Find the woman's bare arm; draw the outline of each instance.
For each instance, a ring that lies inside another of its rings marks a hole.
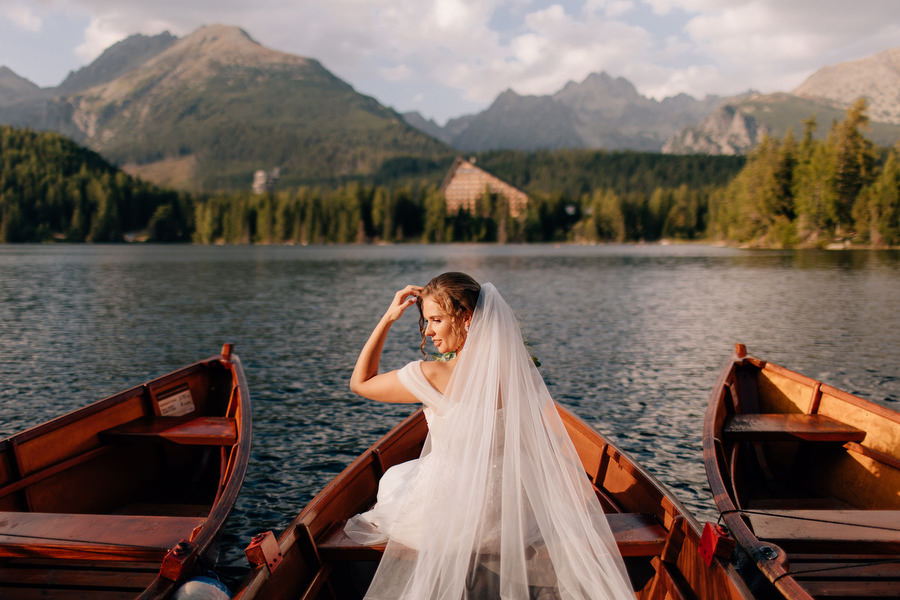
[[[401,384],[396,371],[378,374],[379,363],[385,340],[391,325],[400,318],[406,309],[414,304],[422,289],[422,287],[410,285],[397,292],[390,306],[374,329],[360,353],[350,380],[350,390],[357,394],[375,401],[398,403],[415,403],[419,400]]]

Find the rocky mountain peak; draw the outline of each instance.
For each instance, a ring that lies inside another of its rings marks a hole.
[[[109,82],[126,72],[140,65],[161,52],[176,42],[178,38],[167,31],[154,36],[148,36],[140,34],[133,35],[112,45],[90,64],[76,71],[70,72],[66,79],[54,90],[58,94],[66,94],[76,92]]]
[[[814,73],[792,92],[796,96],[809,99],[829,101],[843,107],[848,106],[861,96],[867,97],[869,105],[869,116],[873,121],[900,124],[900,47],[888,49],[870,57],[823,67]]]
[[[644,105],[653,102],[639,94],[634,85],[629,81],[622,77],[613,78],[605,72],[589,74],[581,83],[570,82],[560,90],[553,95],[554,100],[563,103],[577,112],[585,112],[594,113],[594,117],[615,118],[621,115],[629,106]]]
[[[203,70],[212,65],[226,64],[232,67],[252,67],[271,66],[276,64],[295,65],[307,65],[310,61],[306,58],[281,52],[267,48],[257,42],[241,28],[233,26],[217,25],[202,26],[179,40],[155,59],[161,64],[170,64],[174,62],[182,62],[193,66],[184,74],[194,76],[203,74],[196,69]]]
[[[29,80],[20,76],[6,66],[0,66],[0,104],[14,102],[41,93],[41,88]]]

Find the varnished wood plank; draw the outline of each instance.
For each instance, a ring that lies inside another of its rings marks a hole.
[[[801,561],[796,561],[792,555],[791,560],[791,570],[795,577],[801,582],[808,579],[814,580],[891,579],[898,582],[898,591],[900,591],[900,556],[894,556],[889,559],[875,560],[864,562],[845,562],[847,561],[805,563]]]
[[[894,468],[900,470],[900,459],[883,452],[872,449],[858,443],[852,442],[848,442],[844,446],[848,451],[860,454]]]
[[[865,438],[866,432],[823,415],[793,414],[747,414],[735,415],[725,423],[723,433],[728,439],[736,441],[787,441],[794,440],[838,442],[860,442]]]
[[[106,439],[133,438],[165,439],[178,444],[195,445],[216,445],[231,446],[237,441],[236,420],[228,417],[194,417],[186,419],[179,417],[144,417],[103,431],[101,435]]]
[[[194,528],[204,523],[205,518],[162,516],[101,515],[54,513],[20,513],[2,512],[0,516],[0,556],[31,556],[102,557],[119,552],[121,561],[138,557],[161,557],[182,539],[189,537]]]
[[[635,513],[614,513],[606,516],[622,556],[653,556],[661,553],[666,541],[666,531],[653,516]],[[384,544],[370,546],[358,544],[345,535],[342,526],[338,528],[317,544],[318,549],[323,561],[362,560],[378,560],[384,550]]]
[[[819,581],[807,581],[803,582],[804,589],[817,598],[897,598],[900,587],[900,581],[863,581],[853,580],[843,581],[821,580]]]
[[[764,514],[748,513],[754,531],[759,538],[777,543],[803,542],[809,544],[839,543],[844,544],[859,544],[894,543],[900,545],[900,511],[894,510],[780,510],[770,509]]]
[[[97,434],[101,431],[142,416],[144,412],[142,397],[135,396],[110,405],[102,411],[94,412],[81,419],[73,420],[67,415],[56,422],[51,421],[48,426],[57,423],[65,423],[56,428],[49,428],[40,435],[29,435],[27,440],[18,444],[17,455],[21,463],[21,473],[26,475],[96,448],[100,445]],[[23,437],[29,432],[24,432]]]
[[[54,600],[135,600],[135,591],[121,590],[79,589],[56,589],[50,590],[43,588],[12,586],[8,587],[4,586],[0,588],[0,598],[7,600],[46,600],[50,597]]]
[[[0,566],[0,591],[3,585],[17,584],[22,585],[35,585],[47,587],[82,587],[99,589],[108,588],[131,589],[137,591],[143,590],[155,579],[158,570],[144,571],[112,569],[80,568],[73,568],[57,564],[52,570],[21,567],[15,568]]]
[[[15,492],[58,473],[93,459],[109,451],[107,447],[99,447],[84,453],[58,463],[52,466],[33,473],[25,477],[11,482],[0,489],[0,498]]]

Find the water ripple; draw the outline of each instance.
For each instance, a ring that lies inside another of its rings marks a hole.
[[[459,246],[316,247],[0,246],[0,436],[10,434],[216,352],[224,341],[234,342],[246,370],[253,399],[254,447],[247,479],[223,538],[222,564],[244,566],[243,547],[256,531],[282,529],[317,490],[411,410],[410,406],[373,404],[352,395],[347,384],[357,353],[395,290],[408,283],[422,283],[443,270],[466,270],[481,281],[493,281],[514,307],[553,396],[627,451],[665,483],[703,520],[715,517],[702,463],[701,425],[710,388],[736,340],[747,344],[753,353],[897,409],[900,398],[896,366],[900,361],[900,252],[751,252],[699,246]],[[397,368],[418,356],[417,324],[411,316],[396,324],[385,345],[382,368]]]

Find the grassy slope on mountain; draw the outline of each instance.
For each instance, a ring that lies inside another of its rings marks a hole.
[[[814,116],[817,124],[815,135],[816,139],[824,139],[832,124],[844,119],[846,107],[830,106],[824,103],[783,93],[761,96],[755,96],[744,100],[737,104],[743,112],[753,115],[757,122],[766,126],[771,137],[783,138],[789,128],[793,128],[795,135],[801,135],[804,121]],[[869,137],[874,144],[881,146],[893,146],[900,137],[900,126],[878,122],[869,122]]]
[[[146,124],[133,133],[136,140],[118,136],[99,144],[100,151],[121,163],[143,165],[171,157],[196,156],[196,187],[203,189],[238,189],[247,187],[254,170],[279,166],[283,185],[355,174],[375,173],[386,159],[403,155],[432,156],[448,152],[442,145],[408,127],[374,100],[361,96],[326,72],[302,79],[285,78],[276,72],[259,69],[229,68],[207,80],[202,87],[195,87],[169,99],[151,105]],[[131,119],[124,115],[105,125],[112,129],[129,128]]]
[[[179,161],[188,180],[170,182],[194,190],[247,189],[255,170],[280,167],[282,183],[289,184],[376,173],[386,159],[403,156],[432,157],[449,154],[450,148],[408,126],[395,112],[360,94],[312,59],[285,54],[262,47],[244,32],[232,27],[214,26],[199,29],[150,60],[113,81],[69,97],[90,146],[135,173],[154,173],[154,163]]]

